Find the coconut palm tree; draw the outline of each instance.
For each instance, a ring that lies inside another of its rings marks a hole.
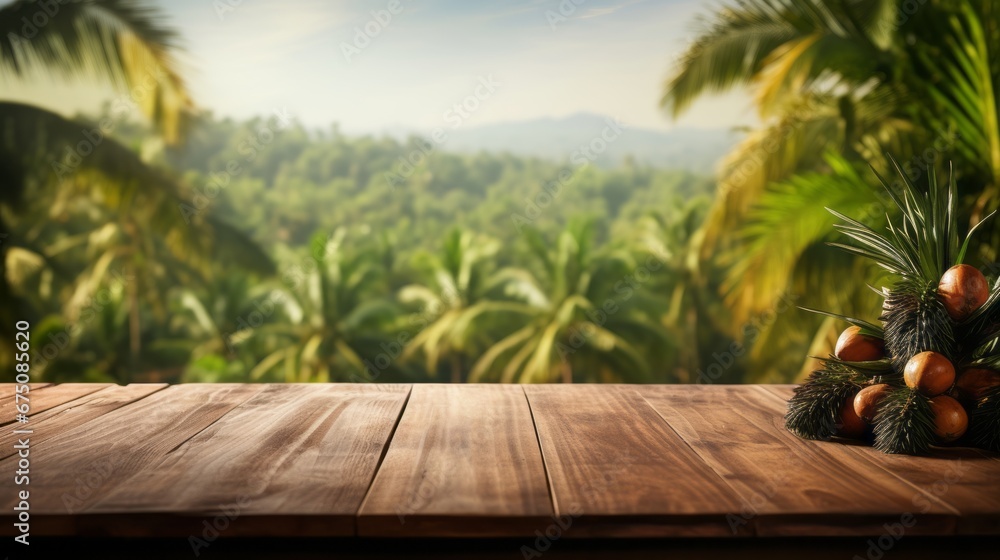
[[[123,283],[109,283],[102,294],[101,303],[86,308],[86,321],[70,322],[58,314],[52,314],[32,325],[32,337],[59,350],[48,359],[43,353],[44,362],[35,361],[31,366],[44,370],[46,380],[55,382],[72,381],[128,383],[134,380],[132,372],[135,365],[130,354],[130,334],[128,323],[127,297]]]
[[[719,281],[719,272],[717,263],[700,259],[698,252],[700,239],[704,232],[702,225],[710,203],[708,198],[698,198],[687,201],[679,200],[665,213],[650,212],[640,219],[633,231],[633,243],[640,254],[653,256],[663,266],[650,284],[652,294],[665,294],[669,302],[659,320],[670,334],[672,343],[666,362],[673,365],[670,379],[685,382],[695,382],[703,368],[704,357],[721,348],[728,348],[732,340],[727,337],[729,314],[716,295]],[[737,371],[732,371],[732,377],[737,377]]]
[[[397,374],[402,368],[398,362],[404,346],[392,336],[400,315],[398,307],[386,297],[385,272],[370,251],[349,251],[344,247],[345,229],[338,229],[332,236],[316,236],[312,245],[316,250],[309,257],[300,255],[285,266],[282,294],[271,298],[275,306],[273,318],[260,326],[252,325],[254,338],[265,338],[272,349],[250,372],[251,379],[276,378],[289,382],[366,381],[382,380]]]
[[[534,231],[526,230],[525,234],[532,252],[540,265],[541,274],[536,278],[524,270],[507,270],[508,274],[521,280],[507,286],[508,293],[524,302],[519,308],[509,307],[504,311],[519,313],[521,326],[490,347],[475,364],[470,374],[470,382],[492,377],[504,382],[595,381],[649,381],[653,367],[642,348],[660,348],[670,343],[663,328],[649,316],[649,306],[638,303],[651,296],[649,289],[643,290],[643,284],[658,267],[634,259],[625,250],[600,256],[592,249],[593,227],[591,222],[581,221],[572,224],[560,233],[553,247]]]
[[[519,289],[514,285],[524,281],[525,276],[510,269],[497,270],[495,259],[501,245],[495,240],[457,228],[447,234],[440,254],[426,256],[418,266],[427,278],[426,283],[405,285],[399,292],[399,299],[406,304],[417,304],[418,308],[409,323],[420,330],[408,343],[404,357],[409,358],[419,353],[425,358],[425,370],[432,375],[438,371],[440,362],[446,361],[452,383],[462,382],[470,366],[484,350],[501,338],[516,318],[528,311],[523,303],[512,299],[505,294]]]
[[[187,349],[191,362],[184,375],[185,381],[250,381],[250,371],[267,352],[261,336],[255,337],[255,325],[266,320],[272,322],[275,317],[264,316],[274,312],[274,303],[286,295],[271,281],[261,282],[247,274],[217,276],[201,285],[181,288],[174,304],[174,316],[171,321],[170,335]]]
[[[51,227],[44,230],[50,237],[37,239],[37,243],[65,255],[74,246],[84,249],[85,261],[72,260],[74,267],[64,261],[63,275],[76,279],[77,284],[65,309],[68,320],[73,320],[74,306],[100,288],[108,270],[122,270],[138,280],[127,285],[126,304],[129,309],[129,330],[132,363],[138,365],[141,348],[141,309],[143,305],[164,319],[167,293],[161,279],[183,273],[188,281],[211,274],[213,264],[224,263],[262,274],[273,273],[273,264],[263,251],[238,230],[205,212],[189,222],[180,210],[182,191],[169,173],[146,165],[131,151],[109,139],[97,146],[70,177],[49,188],[47,176],[37,177],[38,167],[28,166],[30,152],[19,152],[14,138],[27,138],[39,134],[34,161],[49,153],[59,153],[58,147],[80,127],[42,109],[21,105],[12,119],[5,121],[0,115],[0,127],[15,134],[0,141],[12,161],[25,172],[19,178],[14,172],[14,186],[27,185],[15,206],[20,212],[9,212],[6,219],[12,231],[18,233],[8,250],[21,248],[37,227],[36,222],[22,218],[28,215],[40,216],[45,221],[68,215],[77,217],[76,221],[89,224],[67,238],[66,231]],[[20,306],[20,317],[35,316],[30,307]],[[9,290],[9,276],[5,260],[4,288]],[[0,113],[11,104],[0,103]],[[52,254],[50,262],[64,259]]]
[[[5,188],[0,193],[0,230],[21,233],[20,225],[10,220],[25,209],[27,200],[66,195],[97,201],[116,215],[114,222],[132,246],[115,252],[121,258],[128,256],[134,269],[143,271],[141,246],[150,247],[149,235],[158,235],[161,248],[202,271],[219,256],[249,265],[257,271],[274,271],[269,259],[240,232],[202,212],[192,218],[178,210],[187,197],[171,174],[147,165],[136,154],[109,137],[118,119],[126,119],[134,108],[148,116],[167,144],[180,142],[193,107],[174,58],[176,34],[162,24],[160,13],[143,2],[124,0],[86,0],[42,6],[36,2],[17,1],[0,8],[0,74],[16,80],[44,74],[95,79],[119,88],[123,95],[112,104],[116,113],[93,126],[72,121],[50,111],[21,103],[0,102],[0,174],[6,179]],[[19,304],[8,282],[7,251],[23,245],[22,235],[11,235],[0,249],[0,301],[13,304],[0,306],[0,332],[10,328],[15,318],[32,317],[31,309]],[[132,286],[128,299],[130,343],[135,363],[140,347],[138,287]],[[93,286],[94,278],[82,282]]]
[[[914,10],[912,3],[895,0],[756,0],[728,4],[714,11],[666,84],[662,105],[677,117],[697,98],[708,93],[746,87],[752,95],[762,123],[722,162],[718,196],[707,220],[702,256],[718,255],[731,266],[724,289],[738,325],[776,305],[777,298],[791,289],[804,297],[801,303],[871,314],[865,283],[877,280],[870,273],[820,250],[821,242],[833,239],[833,219],[821,208],[836,207],[873,219],[892,209],[862,185],[875,179],[865,170],[868,163],[883,171],[888,167],[884,152],[919,158],[904,168],[914,180],[926,172],[927,160],[953,160],[963,189],[964,214],[974,220],[997,205],[1000,171],[1000,144],[995,91],[1000,70],[996,57],[1000,49],[1000,31],[995,25],[999,8],[992,3],[963,0],[929,0]],[[820,327],[821,320],[788,313],[768,330],[770,357],[788,353],[773,343],[803,326]],[[820,346],[827,333],[820,331],[815,339],[799,337],[794,343]]]
[[[135,106],[151,119],[168,143],[175,143],[181,140],[192,107],[190,96],[180,74],[175,56],[178,35],[163,23],[164,18],[159,10],[142,1],[132,0],[84,0],[45,6],[33,1],[17,0],[0,8],[0,72],[10,78],[21,79],[44,73],[68,78],[77,77],[96,79],[114,86],[124,94],[120,101]]]
[[[472,341],[480,335],[472,329],[469,309],[485,300],[483,292],[488,286],[494,257],[500,245],[495,241],[477,238],[470,232],[455,228],[446,236],[440,255],[426,255],[417,266],[424,269],[428,280],[423,284],[410,284],[401,288],[397,297],[405,304],[416,304],[418,308],[413,321],[416,327],[422,327],[409,343],[403,357],[409,359],[419,351],[425,357],[425,368],[428,373],[437,372],[441,359],[448,361],[452,383],[462,382],[465,362],[473,356]]]

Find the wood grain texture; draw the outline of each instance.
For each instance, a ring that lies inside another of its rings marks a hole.
[[[912,508],[913,513],[925,513],[933,502],[940,501],[951,507],[957,514],[953,522],[957,533],[964,534],[1000,534],[1000,462],[986,452],[977,449],[958,447],[933,447],[928,456],[886,455],[867,445],[845,445],[846,450],[866,461],[870,466],[907,482],[919,489],[923,495],[914,497]],[[777,406],[783,406],[792,395],[793,386],[757,386],[757,390],[773,399]]]
[[[147,536],[152,525],[158,534],[188,535],[201,533],[204,521],[225,517],[226,536],[349,536],[355,534],[354,519],[410,390],[406,385],[268,385],[264,390],[133,477],[123,480],[89,510],[102,516],[102,524],[111,520],[114,535]]]
[[[0,420],[6,422],[13,418],[15,413],[12,406],[15,401],[16,388],[18,384],[12,383],[2,383],[0,386],[0,413],[2,413]],[[29,390],[28,394],[34,393],[44,388],[54,386],[50,383],[28,383]]]
[[[33,432],[30,436],[32,445],[36,445],[43,441],[67,431],[90,420],[138,400],[165,388],[166,384],[134,384],[125,386],[111,385],[84,396],[59,405],[33,416],[28,426]],[[14,455],[16,451],[13,446],[19,438],[25,437],[10,431],[0,432],[0,460]],[[15,426],[11,429],[22,427]]]
[[[30,450],[31,468],[30,482],[33,534],[75,534],[77,522],[98,500],[121,486],[124,481],[161,460],[165,455],[262,390],[263,386],[206,384],[169,387],[142,400],[142,406],[126,406],[105,414],[32,446]],[[13,531],[11,511],[16,499],[14,476],[0,477],[0,525],[5,533]],[[0,460],[0,472],[15,473],[18,456]]]
[[[8,382],[0,383],[0,402],[6,399],[15,395],[15,387],[19,384]],[[28,383],[31,390],[40,389],[44,387],[52,386],[52,383],[40,382],[38,383]]]
[[[525,537],[531,545],[538,534],[578,537],[852,536],[879,537],[910,513],[917,521],[903,535],[1000,535],[1000,460],[982,451],[942,447],[926,457],[887,456],[859,443],[803,441],[784,430],[782,418],[792,386],[458,385],[293,384],[289,385],[211,385],[49,386],[32,390],[32,404],[49,408],[31,416],[31,535],[166,537],[316,536]],[[17,466],[14,434],[0,434],[0,496],[0,535],[13,535],[14,476]],[[522,556],[517,544],[510,555]]]
[[[521,387],[512,385],[415,385],[382,465],[359,513],[358,528],[360,536],[531,536],[535,530],[545,530],[553,514],[543,465],[527,401]]]
[[[28,399],[27,403],[30,408],[29,415],[29,424],[34,423],[36,415],[63,404],[93,393],[110,386],[112,384],[100,383],[67,383],[53,386],[48,386],[41,390],[32,390],[26,395]],[[15,397],[11,397],[8,403],[1,408],[5,413],[0,418],[0,425],[4,425],[16,423],[14,403],[25,402],[24,400],[18,401]]]
[[[725,536],[732,535],[725,515],[739,511],[740,501],[732,488],[706,465],[637,392],[633,386],[608,385],[544,386],[524,386],[534,418],[551,486],[556,513],[573,517],[572,526],[565,532],[571,536]]]
[[[917,513],[916,504],[925,499],[920,489],[869,465],[842,444],[802,440],[786,431],[783,425],[784,404],[752,386],[696,386],[644,387],[637,389],[715,472],[729,480],[741,495],[743,503],[733,523],[753,526],[757,535],[786,536],[820,534],[835,536],[856,534],[860,531],[877,534],[885,523],[898,522],[901,515],[908,512]],[[926,496],[927,508],[919,516],[918,523],[906,531],[911,534],[948,534],[953,532],[955,509]]]

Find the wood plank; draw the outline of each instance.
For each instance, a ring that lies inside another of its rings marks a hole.
[[[226,519],[225,536],[351,536],[356,532],[354,519],[408,395],[409,386],[365,384],[353,385],[275,385],[266,389],[135,476],[123,480],[87,512],[100,515],[91,523],[116,536],[183,536],[202,534],[204,520]]]
[[[78,517],[94,506],[99,499],[121,486],[123,481],[160,461],[162,457],[242,403],[262,390],[262,386],[230,384],[201,384],[168,387],[135,404],[115,410],[32,446],[30,450],[30,483],[32,535],[74,534]],[[12,509],[16,501],[16,491],[25,488],[14,485],[14,476],[0,477],[0,533],[9,534],[14,531]],[[15,473],[18,456],[0,460],[0,472]]]
[[[576,537],[631,536],[729,536],[733,534],[726,519],[727,514],[739,510],[740,502],[733,489],[706,465],[631,386],[614,385],[534,386],[524,386],[532,410],[550,483],[557,515],[572,517],[572,523],[564,534]]]
[[[167,384],[132,384],[127,386],[111,385],[82,397],[65,403],[33,416],[27,428],[32,430],[30,437],[32,446],[67,431],[92,419],[133,402],[165,388]],[[13,456],[16,452],[13,446],[22,435],[7,431],[0,434],[0,460]]]
[[[752,525],[757,534],[770,536],[822,535],[837,536],[881,534],[884,524],[898,522],[904,513],[915,512],[914,502],[928,497],[916,488],[868,464],[840,445],[799,439],[784,429],[781,403],[750,386],[645,386],[637,389],[714,471],[731,482],[741,495],[744,506],[731,519],[734,523]],[[955,510],[939,501],[928,499],[928,510],[919,516],[919,523],[906,531],[911,534],[949,534],[953,532]]]
[[[925,497],[913,502],[914,511],[924,511],[932,499],[946,503],[960,514],[956,520],[956,531],[961,534],[992,535],[1000,534],[1000,493],[997,489],[997,482],[1000,478],[1000,462],[991,455],[981,450],[964,447],[936,447],[926,456],[886,455],[866,445],[846,445],[848,450],[868,462],[873,467],[906,481],[923,491]],[[783,406],[792,395],[794,386],[758,386],[758,390],[774,399],[778,406]]]
[[[9,382],[0,383],[0,401],[11,397],[15,394],[15,387],[20,384]],[[28,384],[31,390],[40,389],[52,385],[52,383],[43,382],[33,383]]]
[[[535,530],[543,530],[551,523],[553,514],[543,465],[526,397],[518,385],[415,385],[382,465],[358,514],[358,530],[360,536],[532,536]]]
[[[792,386],[594,386],[420,385],[413,387],[377,385],[297,385],[73,386],[67,383],[32,391],[31,450],[32,535],[201,536],[206,523],[223,524],[222,536],[426,536],[535,537],[535,532],[556,531],[560,537],[709,536],[738,535],[864,535],[864,539],[884,534],[884,523],[898,523],[907,512],[918,520],[904,535],[1000,535],[1000,460],[968,448],[939,448],[927,457],[888,456],[856,443],[803,441],[784,431],[782,417]],[[13,535],[12,505],[16,502],[14,434],[0,436],[0,502],[0,535]]]
[[[0,419],[6,420],[14,415],[13,408],[9,408],[14,404],[17,383],[2,383],[0,386],[0,411],[3,415]],[[28,394],[38,391],[44,388],[54,386],[50,383],[28,383],[29,390]]]
[[[36,415],[58,406],[113,385],[106,383],[66,383],[47,387],[43,390],[37,391],[33,390],[26,395],[30,409],[29,414],[29,424],[34,424]],[[8,404],[0,408],[4,413],[0,418],[0,426],[15,423],[15,410],[13,406],[17,401],[12,397]]]

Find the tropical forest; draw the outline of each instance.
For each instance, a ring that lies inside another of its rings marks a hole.
[[[844,322],[802,309],[831,309],[863,321],[876,321],[887,271],[862,255],[835,249],[847,239],[830,208],[881,231],[902,213],[877,178],[922,189],[937,182],[954,184],[957,220],[964,232],[1000,207],[1000,5],[972,0],[731,0],[703,4],[681,24],[689,31],[675,53],[649,51],[649,122],[621,125],[611,118],[548,119],[545,130],[581,130],[563,150],[555,141],[513,142],[475,143],[474,120],[518,84],[472,80],[455,90],[459,110],[420,130],[357,130],[311,116],[307,106],[276,101],[236,114],[216,103],[197,68],[188,20],[171,16],[169,3],[108,0],[51,3],[17,0],[0,4],[0,339],[14,341],[15,324],[30,322],[32,380],[48,382],[791,383],[802,379],[832,352]],[[718,127],[718,134],[689,134],[675,153],[641,135],[705,113],[699,106],[738,95],[747,121]],[[328,54],[362,78],[409,21],[405,8],[367,45],[338,37]],[[1000,219],[979,227],[964,257],[994,284],[1000,274]],[[251,3],[202,2],[204,25],[237,25],[253,16]],[[86,107],[70,96],[32,97],[35,83],[108,92]],[[543,33],[560,33],[598,18],[533,14]],[[423,69],[415,66],[380,81],[389,96],[422,95],[406,81]],[[0,355],[3,371],[13,373],[16,349],[4,341]],[[574,95],[584,99],[603,85],[598,71]],[[336,107],[345,120],[364,108]],[[356,88],[348,75],[331,87]],[[253,59],[237,63],[252,73]]]

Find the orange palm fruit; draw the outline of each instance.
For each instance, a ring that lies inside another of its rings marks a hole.
[[[884,341],[879,338],[860,334],[860,326],[851,326],[843,331],[838,340],[835,350],[835,357],[845,361],[871,361],[881,359],[884,355]]]
[[[952,442],[960,438],[968,428],[968,416],[965,410],[957,400],[945,395],[940,395],[929,400],[934,416],[934,432],[941,442]]]
[[[854,439],[860,439],[864,434],[866,428],[866,424],[855,412],[853,404],[855,400],[850,398],[845,400],[839,415],[839,423],[837,435],[842,437]]]
[[[904,380],[907,386],[920,392],[929,397],[934,397],[943,393],[949,389],[955,381],[955,368],[943,354],[931,351],[926,351],[913,356],[906,364],[904,368]]]
[[[1000,372],[987,369],[977,368],[971,368],[962,371],[958,376],[956,380],[955,385],[957,396],[961,399],[971,401],[977,400],[983,396],[990,389],[994,387],[1000,386]]]
[[[853,404],[856,415],[866,422],[871,422],[876,414],[878,406],[888,393],[890,386],[887,384],[876,384],[864,388],[856,395]]]
[[[960,322],[967,318],[986,302],[990,294],[987,280],[980,270],[970,265],[962,264],[954,266],[947,270],[940,280],[938,288],[938,295],[950,317],[954,320]]]

